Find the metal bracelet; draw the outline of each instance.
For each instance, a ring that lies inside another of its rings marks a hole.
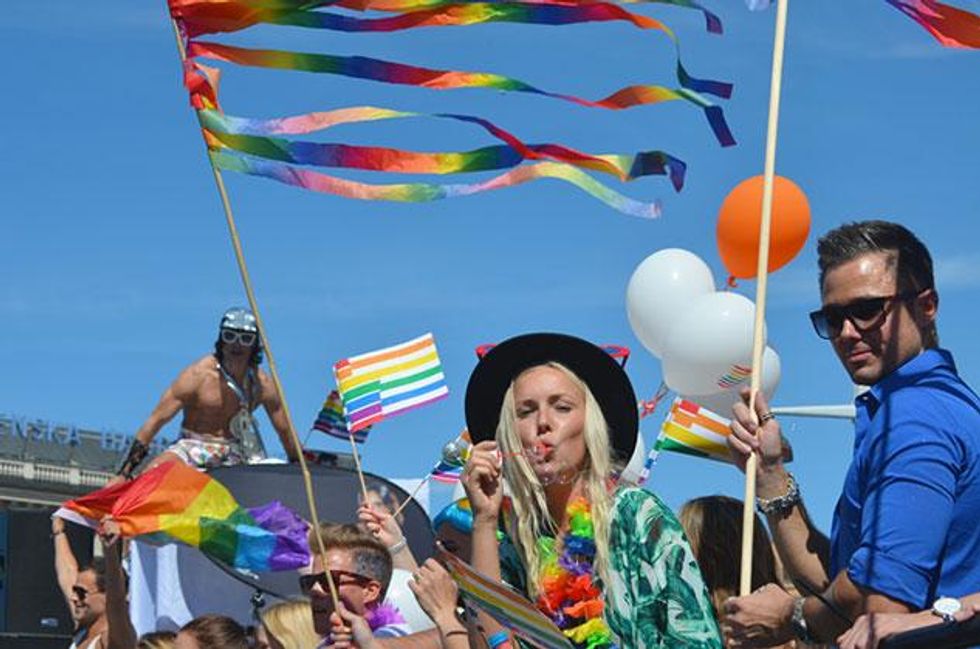
[[[762,514],[768,516],[780,515],[779,516],[788,514],[793,508],[801,502],[801,495],[798,484],[792,474],[787,471],[787,491],[784,495],[768,499],[756,498],[756,506],[758,511]]]
[[[149,447],[138,439],[134,439],[125,459],[117,473],[128,479],[131,478],[134,471],[143,461],[146,457],[149,451]]]
[[[407,540],[403,535],[400,540],[387,548],[390,554],[393,555],[401,551],[407,546]]]

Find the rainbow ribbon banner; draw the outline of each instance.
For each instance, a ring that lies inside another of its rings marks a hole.
[[[661,427],[661,432],[655,446],[656,451],[672,451],[729,463],[732,462],[726,439],[730,432],[729,420],[691,401],[677,397],[672,404],[669,412]]]
[[[333,368],[349,431],[354,433],[391,416],[434,402],[448,396],[448,389],[432,333],[427,334],[401,344],[338,361]]]
[[[365,443],[370,429],[370,425],[355,432],[350,432],[344,412],[344,405],[338,390],[332,390],[327,397],[313,425],[314,429],[345,441],[353,438],[356,443]]]
[[[311,557],[307,539],[308,524],[294,512],[278,502],[247,509],[241,506],[221,483],[179,461],[171,461],[149,469],[132,481],[109,486],[63,504],[54,515],[95,529],[105,517],[111,517],[119,524],[122,536],[159,544],[178,542],[197,548],[207,555],[231,567],[256,572],[292,570],[308,565]]]
[[[440,549],[440,556],[459,588],[460,594],[467,605],[489,615],[502,625],[533,645],[545,649],[573,649],[574,645],[551,620],[543,614],[528,600],[515,590],[501,583],[490,579],[450,553]]]

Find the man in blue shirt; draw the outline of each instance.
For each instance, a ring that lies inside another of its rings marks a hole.
[[[773,584],[725,604],[723,627],[731,647],[773,646],[793,639],[833,641],[862,613],[905,612],[930,608],[939,596],[960,597],[980,589],[980,399],[958,376],[950,353],[939,348],[936,321],[939,299],[933,282],[932,260],[925,246],[909,231],[896,223],[872,221],[845,225],[826,234],[818,244],[822,308],[810,316],[817,334],[829,341],[854,382],[871,388],[856,399],[855,449],[835,513],[830,542],[810,523],[795,481],[782,464],[780,428],[761,394],[757,400],[757,425],[744,404],[737,404],[729,444],[742,465],[751,452],[759,453],[757,479],[758,507],[766,514],[779,553],[791,578],[814,596],[795,598]],[[936,615],[947,613],[952,602],[946,597]]]

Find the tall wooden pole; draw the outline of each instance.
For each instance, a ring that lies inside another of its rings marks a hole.
[[[773,188],[774,179],[784,45],[789,0],[776,0],[777,10],[771,77],[769,109],[765,154],[762,211],[759,236],[753,351],[752,360],[751,391],[749,408],[751,417],[758,423],[755,407],[756,398],[761,388],[762,367],[765,344],[764,333]],[[754,523],[755,519],[754,506],[756,495],[756,474],[759,457],[754,453],[748,457],[745,472],[745,477],[740,584],[739,595],[745,595],[751,592]]]

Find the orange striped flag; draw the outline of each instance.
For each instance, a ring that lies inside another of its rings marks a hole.
[[[673,451],[729,463],[733,462],[727,444],[727,437],[730,433],[729,420],[693,402],[680,398],[675,398],[669,413],[663,424],[655,447],[656,451]]]

